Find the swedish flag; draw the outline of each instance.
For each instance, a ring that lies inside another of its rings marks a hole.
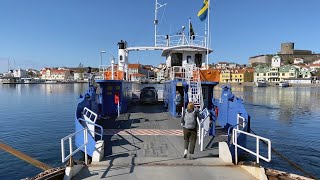
[[[201,21],[204,21],[206,19],[208,11],[208,5],[209,7],[208,0],[204,0],[204,2],[203,6],[198,13],[198,16]]]

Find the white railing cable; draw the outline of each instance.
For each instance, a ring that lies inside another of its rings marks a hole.
[[[263,159],[265,161],[270,162],[271,160],[271,143],[270,139],[269,139],[259,136],[234,128],[233,131],[233,136],[232,141],[233,139],[233,144],[235,147],[235,161],[236,165],[238,162],[238,157],[237,148],[239,148],[247,152],[256,156],[256,162],[259,163],[259,159]],[[238,135],[241,135],[239,134],[244,134],[248,136],[250,136],[256,138],[256,152],[254,152],[238,144],[237,139],[238,141]],[[266,142],[268,150],[268,157],[265,157],[260,154],[260,150],[259,146],[260,144],[260,140]]]
[[[156,38],[157,36],[156,46],[159,47],[169,47],[185,45],[193,45],[195,46],[206,47],[206,37],[203,36],[193,35],[190,40],[188,39],[186,35],[182,34],[180,35],[173,35],[169,36],[163,35],[157,35]],[[194,41],[193,39],[194,37]]]
[[[88,136],[88,128],[83,128],[85,129],[80,130],[65,137],[61,139],[61,147],[62,159],[62,163],[65,163],[71,157],[76,153],[82,149],[84,146],[85,152],[85,163],[88,164],[87,152]],[[83,132],[84,137],[84,141],[82,145],[80,147],[73,151],[73,143],[72,138],[78,134]],[[69,153],[66,157],[65,154],[65,150],[64,141],[67,140],[69,141]]]

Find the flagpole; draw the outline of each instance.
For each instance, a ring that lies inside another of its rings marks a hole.
[[[209,69],[209,44],[210,30],[210,0],[208,0],[208,26],[207,41],[207,59],[206,61],[207,67],[205,68]]]

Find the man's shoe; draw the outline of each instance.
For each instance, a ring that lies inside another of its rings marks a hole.
[[[187,149],[185,149],[183,157],[186,158],[187,158]]]

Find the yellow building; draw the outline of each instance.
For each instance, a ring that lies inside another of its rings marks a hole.
[[[231,70],[231,81],[232,83],[236,83],[243,82],[243,75],[241,71],[242,70],[234,69],[236,70]]]
[[[223,70],[221,70],[220,73],[220,81],[218,82],[223,83],[230,83],[231,81],[231,71],[227,69]]]
[[[250,68],[246,69],[241,69],[225,70],[221,70],[220,75],[220,83],[236,83],[249,82],[253,82],[253,77],[254,69],[249,69]]]

